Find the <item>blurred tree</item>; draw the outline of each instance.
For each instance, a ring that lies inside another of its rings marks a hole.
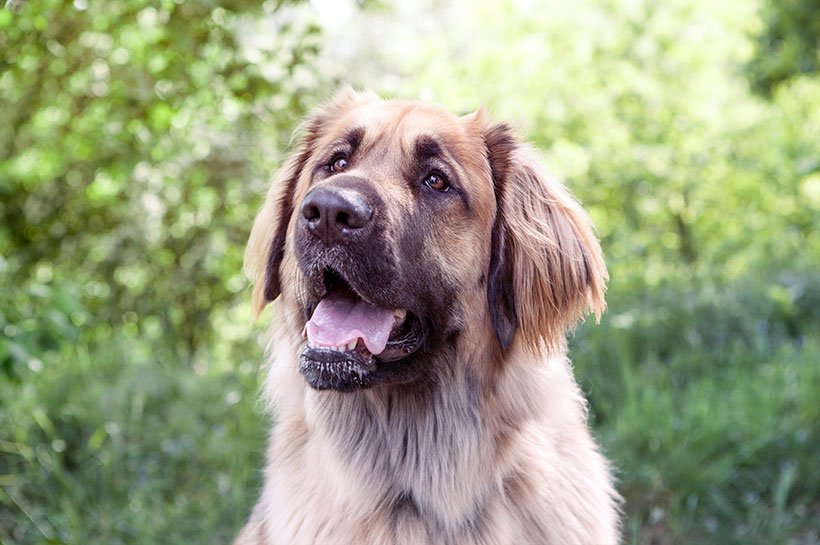
[[[820,2],[816,0],[767,0],[761,9],[763,27],[755,39],[755,55],[746,68],[755,91],[770,97],[778,84],[798,75],[816,73],[820,70]]]
[[[316,52],[318,29],[306,10],[292,2],[132,0],[97,2],[54,0],[24,3],[17,13],[0,10],[0,286],[2,293],[0,361],[26,360],[51,328],[43,324],[42,308],[59,309],[56,298],[69,300],[60,321],[66,330],[104,324],[169,340],[186,353],[194,352],[211,335],[211,312],[245,287],[240,275],[242,249],[269,171],[274,167],[295,123],[310,102],[319,82],[306,68]]]

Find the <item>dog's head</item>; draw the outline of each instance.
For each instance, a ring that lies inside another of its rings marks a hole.
[[[601,251],[585,213],[564,188],[541,169],[531,149],[516,140],[507,126],[487,124],[481,111],[460,118],[440,109],[412,102],[390,101],[345,89],[307,120],[297,148],[275,178],[262,210],[255,221],[246,253],[246,269],[254,282],[253,300],[257,311],[281,295],[286,308],[284,317],[307,336],[299,370],[314,389],[350,390],[382,384],[405,383],[431,376],[430,363],[454,353],[459,342],[480,343],[485,351],[500,354],[516,348],[536,351],[559,345],[586,308],[601,312],[606,273]]]

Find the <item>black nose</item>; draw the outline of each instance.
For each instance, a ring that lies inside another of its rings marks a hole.
[[[352,234],[366,226],[372,215],[372,210],[360,192],[352,188],[326,187],[317,187],[308,194],[303,203],[301,211],[306,221],[307,229],[329,245],[334,244],[346,235]]]

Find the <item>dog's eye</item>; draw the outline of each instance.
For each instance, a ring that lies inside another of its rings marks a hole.
[[[431,189],[441,192],[445,192],[449,190],[450,186],[446,178],[439,172],[433,171],[427,175],[424,179],[424,184]]]
[[[329,165],[329,170],[334,173],[342,172],[347,169],[348,165],[348,161],[346,157],[342,155],[336,155],[331,161]]]

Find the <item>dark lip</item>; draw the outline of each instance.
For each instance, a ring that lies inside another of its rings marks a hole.
[[[402,360],[411,356],[421,348],[424,339],[419,319],[407,320],[396,338],[388,340],[385,350],[377,356],[370,353],[361,340],[353,351],[339,351],[323,348],[306,347],[300,356],[299,371],[311,387],[317,390],[333,390],[345,392],[371,387],[379,383],[379,371],[394,372],[405,364]]]
[[[316,348],[306,348],[300,356],[299,370],[311,387],[318,390],[327,390],[350,391],[369,386],[372,384],[371,372],[375,369],[372,355],[368,358],[358,357],[352,352],[339,352],[331,350]]]
[[[335,291],[345,293],[351,297],[360,299],[369,304],[376,306],[381,306],[374,302],[363,293],[355,287],[353,283],[343,274],[333,267],[329,266],[325,266],[322,270],[321,275],[321,279],[319,283],[321,291],[320,299],[327,295],[331,291]]]
[[[358,289],[354,282],[346,275],[340,272],[341,267],[337,267],[320,261],[314,264],[309,271],[303,270],[303,273],[307,281],[307,285],[310,296],[309,309],[310,316],[320,300],[324,298],[329,292],[335,289],[345,292],[354,297],[362,300],[372,305],[387,308],[387,305],[380,305],[371,298],[362,290]]]

